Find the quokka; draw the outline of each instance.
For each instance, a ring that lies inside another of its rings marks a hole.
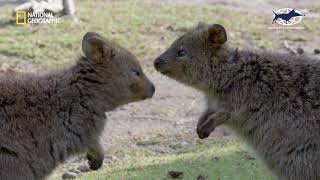
[[[110,111],[119,106],[132,102],[146,99],[153,96],[155,89],[154,85],[150,82],[143,72],[135,56],[115,43],[110,42],[96,33],[89,32],[83,37],[82,48],[85,56],[79,58],[71,68],[41,76],[32,75],[24,76],[20,75],[12,77],[6,76],[0,76],[0,180],[35,180],[44,179],[60,163],[65,161],[68,157],[82,153],[87,155],[89,167],[93,170],[100,168],[103,162],[104,152],[99,142],[99,137],[103,130],[106,120],[105,112]]]
[[[199,26],[179,38],[161,55],[154,62],[155,68],[164,75],[202,91],[208,96],[210,104],[214,105],[199,119],[197,131],[200,138],[206,138],[218,125],[225,124],[235,131],[251,145],[269,168],[279,179],[294,180],[316,180],[320,178],[320,61],[302,56],[297,56],[272,52],[265,52],[235,49],[228,46],[226,29],[222,26],[217,24],[210,25],[199,24]]]

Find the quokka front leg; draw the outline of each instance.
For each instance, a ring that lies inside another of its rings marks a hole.
[[[214,105],[213,104],[209,99],[210,98],[206,97],[206,110],[200,117],[198,121],[197,130],[199,127],[200,126],[207,121],[208,117],[216,112],[215,109]]]
[[[202,139],[207,138],[214,129],[218,126],[222,124],[227,121],[230,117],[230,113],[225,111],[216,111],[218,112],[213,112],[202,115],[199,120],[197,127],[197,133],[199,138]]]
[[[89,168],[92,170],[97,170],[102,166],[104,158],[104,152],[103,148],[100,143],[97,142],[96,144],[92,145],[92,147],[90,147],[88,153],[87,151],[87,156],[86,156],[88,160]]]

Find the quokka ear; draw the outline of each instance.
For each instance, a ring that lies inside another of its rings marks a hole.
[[[226,31],[224,27],[218,24],[212,24],[214,25],[210,25],[208,30],[209,34],[209,38],[210,42],[216,45],[220,45],[225,43],[227,40],[227,36]]]
[[[112,49],[111,45],[98,34],[93,32],[89,32],[84,35],[82,43],[82,49],[85,55],[88,59],[93,61],[97,64],[101,64],[105,61],[109,59],[112,55]]]

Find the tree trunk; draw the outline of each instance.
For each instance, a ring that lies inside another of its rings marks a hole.
[[[74,2],[73,0],[63,0],[64,11],[64,15],[74,15],[75,11],[75,7]]]

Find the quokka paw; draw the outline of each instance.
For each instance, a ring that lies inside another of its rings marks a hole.
[[[199,138],[202,139],[204,139],[208,137],[213,130],[211,123],[208,123],[213,120],[211,119],[210,121],[210,117],[213,113],[214,115],[214,112],[207,112],[205,113],[199,118],[197,128],[196,130]]]
[[[90,169],[93,170],[97,170],[102,166],[103,162],[103,158],[99,159],[100,158],[96,158],[91,155],[87,154],[88,164]]]
[[[197,132],[198,136],[200,139],[204,139],[208,137],[209,137],[209,136],[212,131],[213,130],[208,130],[208,129],[202,126],[198,128],[197,127]]]

